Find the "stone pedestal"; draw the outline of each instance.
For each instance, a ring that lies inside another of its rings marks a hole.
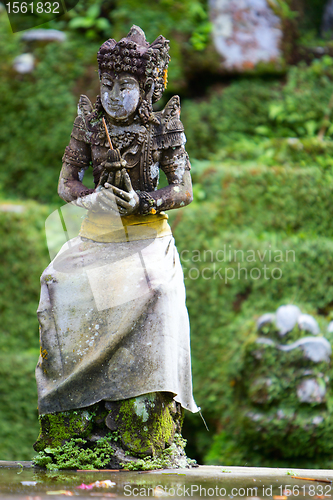
[[[47,457],[56,463],[56,456],[60,454],[62,447],[67,451],[68,443],[87,452],[87,457],[91,455],[91,464],[87,463],[87,467],[97,468],[101,454],[103,459],[98,468],[123,468],[127,463],[148,457],[155,458],[160,456],[165,450],[182,441],[180,436],[183,418],[183,411],[180,405],[174,401],[172,396],[168,393],[152,393],[133,398],[114,402],[102,401],[89,407],[63,412],[41,415],[40,420],[41,428],[39,437],[34,445],[34,449],[39,452],[43,452],[46,457],[45,465],[50,462]],[[187,466],[185,453],[180,452],[179,457],[175,456],[175,466]],[[79,462],[73,468],[83,468],[83,463]]]

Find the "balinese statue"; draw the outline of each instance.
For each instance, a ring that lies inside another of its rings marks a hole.
[[[185,149],[185,138],[178,96],[173,96],[162,111],[154,112],[152,105],[161,98],[167,83],[168,41],[161,35],[149,46],[140,27],[133,26],[128,35],[118,42],[110,38],[100,48],[98,54],[100,93],[93,108],[87,96],[81,96],[71,138],[64,154],[58,192],[65,201],[82,208],[85,214],[79,235],[66,244],[44,272],[41,279],[41,297],[38,310],[41,352],[36,371],[41,432],[34,448],[39,451],[62,445],[71,438],[82,438],[86,447],[92,446],[102,438],[109,438],[114,454],[107,465],[117,467],[130,457],[155,456],[172,445],[180,432],[183,408],[193,412],[198,411],[192,395],[188,316],[185,304],[185,293],[182,270],[165,211],[185,206],[192,201],[192,194],[189,159]],[[87,189],[83,182],[91,166],[93,170],[95,189]],[[159,169],[163,169],[169,185],[158,189]]]

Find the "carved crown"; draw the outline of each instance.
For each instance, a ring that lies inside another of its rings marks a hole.
[[[97,57],[99,68],[99,73],[116,73],[125,72],[134,74],[143,82],[150,77],[154,80],[153,102],[159,100],[165,90],[167,82],[167,69],[170,58],[168,53],[169,49],[169,42],[161,34],[151,45],[147,42],[144,32],[140,27],[133,25],[130,31],[126,37],[117,42],[112,38],[103,43],[98,52]]]

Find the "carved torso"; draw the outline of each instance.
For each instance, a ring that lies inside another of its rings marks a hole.
[[[75,120],[70,143],[65,152],[63,160],[72,167],[79,169],[79,177],[82,181],[84,171],[92,164],[95,185],[97,185],[103,168],[101,164],[107,160],[108,152],[110,148],[106,132],[103,125],[102,119],[104,115],[107,125],[108,131],[113,147],[119,149],[123,159],[127,162],[126,168],[130,176],[133,188],[137,191],[153,191],[157,189],[160,168],[167,174],[180,168],[182,171],[190,169],[188,157],[184,147],[186,140],[182,123],[179,118],[180,114],[179,96],[173,96],[162,111],[154,113],[154,122],[143,125],[138,116],[130,125],[113,125],[105,114],[87,109],[86,101],[82,105],[82,96],[79,105],[79,114]]]

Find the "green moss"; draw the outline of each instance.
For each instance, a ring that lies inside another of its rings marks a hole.
[[[56,447],[63,445],[68,440],[75,437],[84,437],[89,435],[93,427],[93,410],[90,411],[86,410],[73,410],[66,412],[61,412],[52,414],[42,415],[39,417],[41,429],[39,436],[34,446],[36,451],[43,451],[47,446]]]
[[[120,404],[117,420],[118,427],[124,447],[129,450],[132,454],[139,456],[151,455],[156,456],[165,448],[166,444],[171,444],[175,433],[176,425],[171,415],[172,409],[174,412],[174,403],[171,397],[165,396],[158,393],[154,393],[123,401]]]
[[[98,440],[94,445],[81,438],[71,439],[60,446],[50,448],[46,448],[33,458],[33,464],[50,470],[65,469],[82,469],[89,470],[105,468],[109,463],[114,453],[111,443],[112,435]]]
[[[161,452],[156,456],[152,457],[147,457],[134,461],[130,461],[122,464],[126,470],[149,470],[171,468],[179,468],[179,455],[184,456],[182,467],[189,467],[195,465],[197,461],[186,458],[185,452],[186,440],[183,439],[181,435],[176,433],[174,436],[174,441],[172,445]]]

